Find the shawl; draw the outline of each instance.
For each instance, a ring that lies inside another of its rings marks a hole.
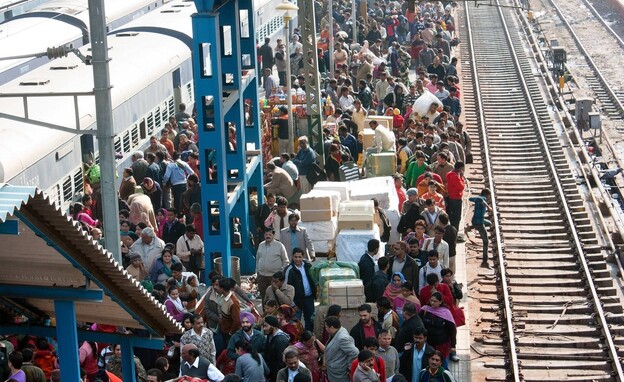
[[[455,321],[451,312],[448,308],[444,307],[442,307],[434,308],[428,305],[425,305],[421,307],[421,311],[427,312],[436,316],[452,323],[455,324]]]
[[[392,281],[395,275],[399,275],[402,281],[402,285],[405,281],[405,278],[401,272],[397,272],[393,273],[389,283],[384,293],[384,296],[388,297],[391,301],[395,301],[393,300],[398,297],[402,297],[402,287],[400,286],[398,287],[394,285],[393,281]]]

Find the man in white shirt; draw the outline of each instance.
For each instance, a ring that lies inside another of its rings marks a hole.
[[[354,98],[353,96],[349,94],[349,88],[345,86],[344,85],[341,89],[341,96],[339,99],[339,105],[341,109],[343,112],[347,110],[353,110],[354,108]]]
[[[257,275],[256,280],[261,297],[261,300],[264,301],[266,290],[270,286],[275,273],[284,269],[289,263],[285,248],[281,242],[275,240],[274,235],[274,230],[271,228],[266,228],[264,235],[265,240],[258,247],[256,255],[256,267]]]
[[[176,253],[187,270],[197,273],[205,267],[202,266],[204,253],[204,244],[200,237],[196,233],[196,228],[190,224],[186,226],[186,233],[177,240],[176,247]]]

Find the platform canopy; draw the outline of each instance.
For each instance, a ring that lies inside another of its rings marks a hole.
[[[76,321],[146,329],[155,337],[163,337],[168,333],[181,333],[181,327],[152,296],[113,259],[112,255],[95,242],[70,218],[61,211],[36,187],[23,187],[0,184],[0,307],[5,313],[27,316],[34,325],[40,324],[45,316],[55,317],[55,300],[74,300]],[[101,296],[101,302],[94,298],[99,292]]]

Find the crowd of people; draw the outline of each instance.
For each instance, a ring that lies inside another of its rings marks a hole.
[[[336,0],[331,10],[320,0],[314,1],[320,40],[318,48],[319,69],[327,79],[322,98],[333,107],[324,122],[324,161],[311,146],[306,136],[299,137],[297,153],[287,152],[290,144],[288,110],[282,107],[274,121],[278,155],[265,158],[265,198],[253,211],[256,231],[251,233],[257,251],[255,283],[261,303],[257,307],[254,294],[216,272],[205,275],[200,176],[212,176],[210,163],[200,172],[197,125],[183,104],[145,151],[133,154],[131,167],[123,169],[119,191],[122,266],[150,292],[184,328],[184,334],[168,336],[163,352],[136,349],[136,381],[163,381],[182,375],[217,381],[330,381],[455,381],[447,366],[459,360],[455,351],[457,327],[464,324],[461,286],[454,281],[456,250],[466,186],[465,165],[472,162],[471,141],[461,122],[460,87],[453,47],[459,43],[450,2],[378,1],[357,4],[356,25],[352,23],[350,2]],[[315,306],[319,288],[311,270],[316,254],[312,240],[293,207],[299,195],[309,192],[320,179],[339,182],[349,161],[364,175],[372,155],[383,152],[395,153],[397,173],[393,174],[401,218],[396,228],[390,225],[383,209],[375,203],[375,218],[381,240],[372,239],[357,264],[367,300],[357,309],[360,321],[348,331],[343,324],[341,306],[329,305],[318,339],[314,333]],[[60,381],[53,339],[10,336],[0,343],[7,360],[4,378],[19,382]],[[305,88],[304,54],[297,29],[288,42],[279,39],[274,47],[268,37],[259,48],[266,97],[286,84],[286,65],[291,65],[294,91]],[[121,346],[83,342],[78,346],[83,374],[87,382],[122,380]],[[74,204],[71,216],[96,240],[102,240],[102,214],[98,172],[90,168],[82,202]],[[476,229],[483,242],[482,267],[488,267],[487,218],[489,189],[471,198],[476,210],[464,236]],[[88,324],[90,330],[126,332],[125,328]],[[236,126],[228,126],[229,149],[236,150]],[[366,127],[375,131],[372,145],[364,148],[363,133]],[[390,116],[393,124],[387,127],[370,117]],[[211,280],[205,295],[200,295],[200,280]],[[396,230],[400,239],[389,243],[390,230]],[[328,46],[330,28],[335,36],[333,48]],[[291,57],[285,57],[285,43],[290,43]],[[386,253],[378,255],[383,242]],[[271,135],[273,126],[264,126]]]

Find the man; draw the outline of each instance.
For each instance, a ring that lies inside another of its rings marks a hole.
[[[368,304],[364,303],[358,307],[358,312],[360,319],[356,325],[351,330],[349,334],[353,337],[355,346],[360,350],[364,349],[365,341],[366,338],[371,337],[377,338],[382,329],[381,324],[372,317],[372,307]]]
[[[180,103],[178,108],[179,110],[175,115],[175,119],[178,124],[179,125],[180,125],[192,116],[186,112],[186,106],[184,103]]]
[[[289,260],[292,261],[292,253],[294,248],[302,248],[304,251],[304,258],[308,261],[312,262],[315,261],[315,252],[313,244],[305,228],[297,225],[300,219],[299,214],[295,213],[291,213],[288,218],[288,227],[282,229],[280,233],[280,241],[284,246],[288,255],[289,253]]]
[[[182,363],[180,366],[180,376],[184,376],[204,378],[208,378],[209,381],[220,382],[224,379],[224,375],[207,359],[200,356],[200,353],[195,344],[187,344],[182,347],[181,352]]]
[[[289,344],[290,336],[279,328],[280,326],[278,319],[274,316],[266,316],[263,327],[263,331],[266,337],[264,356],[265,361],[270,370],[268,378],[269,381],[274,382],[277,380],[278,371],[286,366],[283,356],[285,350]]]
[[[463,194],[466,184],[466,179],[464,175],[464,163],[460,161],[455,163],[453,170],[446,175],[446,183],[448,195],[448,201],[447,212],[449,216],[450,224],[457,229],[459,229],[459,224],[461,220],[463,198]]]
[[[457,97],[457,88],[453,86],[448,89],[449,94],[446,98],[442,100],[443,105],[450,107],[450,114],[455,118],[453,119],[458,120],[461,114],[462,110],[460,101]]]
[[[412,152],[408,145],[407,139],[403,137],[398,139],[398,145],[399,145],[397,157],[397,169],[398,173],[402,175],[406,172],[409,165],[410,159],[412,156]]]
[[[454,273],[456,264],[456,250],[457,236],[458,232],[456,228],[449,224],[449,219],[447,215],[441,215],[439,219],[441,225],[444,229],[442,240],[448,244],[448,249],[449,267]]]
[[[446,75],[446,71],[444,67],[441,63],[440,57],[436,56],[435,56],[432,63],[431,64],[427,66],[427,72],[431,74],[435,74],[437,75],[437,79],[440,80],[444,79]]]
[[[310,166],[316,162],[316,154],[314,150],[309,147],[308,139],[305,135],[298,138],[299,150],[296,156],[292,160],[297,167],[299,175],[300,183],[300,188],[303,194],[308,193],[312,188],[312,186],[308,180],[307,176]]]
[[[371,107],[373,99],[373,95],[367,85],[365,79],[360,79],[358,85],[358,89],[357,98],[355,101],[354,120],[358,125],[360,131],[364,129],[365,125],[364,126],[363,120],[368,115],[367,110]]]
[[[419,274],[419,279],[418,290],[422,289],[426,284],[426,278],[427,274],[436,273],[441,280],[441,273],[443,268],[439,261],[439,256],[437,250],[430,250],[428,253],[428,260],[426,264],[420,269]]]
[[[438,152],[436,160],[438,161],[432,165],[432,172],[440,176],[445,186],[447,185],[447,181],[446,177],[448,173],[452,171],[455,167],[450,163],[448,161],[448,155],[444,152]]]
[[[182,262],[182,263],[188,271],[193,272],[199,275],[199,272],[204,269],[205,264],[204,253],[204,245],[195,228],[192,224],[188,224],[185,228],[185,234],[178,239],[176,243],[176,253]]]
[[[162,238],[163,242],[176,244],[178,241],[178,239],[184,235],[186,231],[186,227],[182,222],[177,219],[177,209],[169,209],[167,212],[167,219],[164,224],[162,230]]]
[[[259,48],[258,52],[261,58],[262,64],[262,70],[264,71],[267,69],[272,72],[274,61],[273,63],[274,58],[272,46],[271,48],[270,43],[270,37],[265,37],[263,45]]]
[[[282,43],[280,39],[278,39],[274,59],[275,57],[275,63],[278,74],[279,80],[279,86],[286,86],[287,81],[286,80],[287,69],[288,61],[286,57],[285,48],[285,44]]]
[[[191,343],[196,345],[202,357],[208,359],[212,364],[216,364],[216,349],[212,331],[204,326],[204,318],[200,315],[194,315],[190,320],[192,327],[191,329],[186,331],[182,336],[180,340],[180,346],[184,346],[187,344]]]
[[[135,193],[137,183],[133,175],[133,170],[130,168],[124,168],[122,175],[122,180],[120,184],[118,192],[119,194],[119,198],[123,200],[123,201],[127,201],[129,196]]]
[[[394,133],[383,126],[380,126],[378,122],[372,119],[369,123],[369,127],[375,132],[374,141],[373,145],[365,150],[364,154],[363,163],[364,163],[363,167],[366,167],[367,159],[368,155],[373,153],[388,152],[396,152],[395,136]]]
[[[274,193],[272,194],[283,196],[287,198],[291,198],[295,194],[297,190],[291,176],[283,169],[276,166],[273,162],[268,162],[266,166],[267,172],[272,175],[271,181],[265,184],[266,193]]]
[[[424,200],[430,199],[434,201],[435,206],[440,208],[441,210],[445,210],[446,207],[444,198],[441,194],[437,192],[438,188],[436,182],[430,179],[427,186],[427,192],[419,196]]]
[[[350,93],[349,88],[346,86],[342,86],[340,90],[340,95],[338,103],[340,107],[343,111],[349,111],[354,109],[354,103],[355,99],[354,98]]]
[[[341,145],[342,145],[348,148],[354,160],[357,160],[358,153],[357,146],[357,140],[354,135],[350,134],[347,129],[346,125],[340,125],[338,129],[339,137]]]
[[[384,70],[380,74],[380,79],[375,86],[375,93],[378,103],[377,113],[380,115],[383,113],[383,101],[387,95],[387,91],[389,87],[389,84],[387,80],[387,74]]]
[[[9,354],[8,359],[8,364],[10,372],[10,378],[18,382],[27,382],[25,372],[21,368],[23,364],[23,354],[17,351],[14,351]]]
[[[311,373],[299,360],[299,352],[296,348],[292,347],[285,350],[283,357],[287,367],[281,369],[277,374],[276,382],[289,382],[293,381],[296,375],[303,374],[312,377]]]
[[[325,348],[325,361],[328,379],[331,381],[350,381],[349,368],[353,360],[357,358],[359,351],[355,345],[353,339],[342,325],[338,317],[330,316],[324,320],[326,330],[331,337]]]
[[[274,228],[273,229],[275,233],[275,240],[281,240],[281,230],[288,226],[288,218],[292,212],[291,210],[287,208],[288,200],[282,196],[278,196],[276,199],[276,206],[273,210],[264,221],[263,226],[264,227]],[[273,195],[270,192],[269,195]]]
[[[227,350],[227,357],[232,360],[236,360],[239,356],[235,350],[235,345],[240,339],[250,343],[251,347],[259,353],[264,353],[266,338],[262,331],[254,329],[255,321],[255,317],[251,313],[242,311],[240,314],[240,318],[241,328],[232,335],[228,343]]]
[[[277,125],[278,145],[278,151],[281,153],[285,152],[289,152],[290,142],[290,135],[289,126],[290,122],[288,119],[288,108],[283,105],[279,107],[279,114],[276,118],[272,119],[272,125]]]
[[[149,369],[147,372],[147,382],[164,382],[163,376],[163,372],[159,369],[153,368],[154,369]]]
[[[366,301],[373,302],[375,298],[371,284],[373,281],[376,269],[378,269],[375,257],[379,251],[380,243],[378,239],[370,239],[367,244],[367,252],[362,255],[358,263],[360,278],[364,284],[366,299]]]
[[[440,80],[438,80],[436,84],[436,90],[434,94],[440,101],[444,101],[448,96],[449,98],[449,91],[445,88],[444,83],[444,82]]]
[[[473,228],[476,229],[481,237],[483,245],[482,251],[483,255],[482,260],[481,267],[489,269],[488,260],[488,238],[486,226],[491,225],[491,222],[485,218],[486,210],[492,212],[492,208],[487,203],[488,199],[491,194],[490,189],[483,189],[479,196],[469,198],[469,201],[475,203],[473,218],[472,217],[471,225],[465,228],[465,235],[468,236],[468,234]]]
[[[382,330],[378,337],[379,347],[377,350],[377,355],[384,360],[386,380],[392,380],[392,377],[399,374],[400,362],[399,354],[396,348],[391,345],[392,339],[391,333],[387,330]],[[411,381],[411,379],[407,381]]]
[[[413,342],[404,343],[404,350],[400,358],[400,373],[405,376],[408,381],[419,380],[420,371],[428,366],[430,357],[434,354],[435,350],[432,346],[427,343],[427,330],[423,328],[417,328],[413,333]]]
[[[416,307],[413,302],[406,302],[403,308],[403,316],[404,320],[402,325],[400,329],[395,338],[394,344],[395,348],[403,348],[406,343],[412,342],[413,332],[419,328],[424,329],[425,328],[423,323],[417,312]]]
[[[419,377],[418,381],[429,381],[452,382],[456,382],[456,381],[452,374],[442,366],[443,354],[439,351],[434,349],[434,353],[430,355],[428,362],[428,367],[424,368],[420,371]]]
[[[282,244],[274,239],[274,232],[272,228],[265,228],[264,235],[264,240],[258,247],[256,255],[256,265],[258,289],[261,295],[261,300],[265,302],[265,295],[267,289],[271,283],[275,273],[285,268],[289,263],[285,248]]]
[[[421,207],[421,201],[418,196],[418,192],[416,188],[409,188],[406,192],[408,200],[403,204],[403,211],[397,226],[397,231],[404,237],[413,231],[416,221],[420,219]]]
[[[162,183],[161,168],[157,160],[157,155],[156,155],[159,151],[156,153],[147,153],[146,156],[148,164],[148,168],[146,174],[146,178],[148,177],[160,184]],[[167,152],[161,152],[163,156],[168,155]],[[156,207],[154,210],[157,211]]]
[[[143,193],[149,197],[154,211],[160,210],[162,206],[162,190],[160,185],[150,177],[145,177],[141,186]]]
[[[426,231],[427,235],[432,236],[434,235],[434,230],[437,225],[439,225],[439,218],[442,214],[446,213],[436,205],[432,199],[426,199],[424,205],[425,203],[425,208],[424,208],[420,219],[424,220],[427,226]]]
[[[285,275],[283,271],[279,271],[274,273],[272,277],[271,285],[266,289],[264,298],[262,303],[266,303],[269,300],[275,300],[278,304],[278,306],[285,305],[292,307],[295,305],[293,300],[295,296],[295,287],[285,282]]]
[[[388,257],[383,256],[378,259],[377,265],[379,269],[375,272],[373,278],[372,276],[372,281],[366,283],[365,292],[366,297],[367,295],[366,301],[371,302],[378,301],[379,298],[382,297],[388,284],[388,280],[387,273],[389,268],[389,264]]]
[[[176,151],[173,155],[173,161],[168,164],[163,178],[163,184],[171,183],[171,189],[173,193],[174,207],[176,210],[180,210],[183,192],[186,191],[186,178],[190,175],[194,173],[188,164],[180,159],[180,154]]]
[[[374,369],[375,365],[375,355],[369,350],[365,349],[360,351],[357,358],[358,364],[353,375],[353,379],[350,381],[357,382],[362,382],[366,381],[375,382],[380,382],[380,377]]]
[[[380,241],[384,243],[388,242],[390,237],[391,229],[392,228],[389,220],[387,217],[386,212],[379,206],[379,202],[377,198],[373,198],[374,208],[374,224],[378,226],[378,231],[380,234]]]
[[[134,178],[138,184],[142,183],[143,179],[146,175],[148,167],[149,167],[149,163],[144,159],[143,152],[137,151],[132,156],[132,161],[131,170],[132,168]]]
[[[389,258],[389,265],[388,280],[390,280],[392,274],[398,272],[402,273],[405,278],[405,281],[409,281],[415,286],[419,285],[418,282],[418,272],[419,268],[414,259],[407,255],[409,249],[407,244],[403,241],[396,242],[393,247],[394,255]]]
[[[292,262],[285,270],[285,282],[294,287],[294,304],[298,309],[296,315],[300,320],[303,315],[305,322],[305,330],[313,331],[313,323],[312,319],[314,312],[314,306],[315,298],[317,293],[316,286],[311,276],[311,264],[304,260],[304,251],[300,248],[293,248]]]
[[[148,227],[142,230],[140,237],[130,248],[130,253],[137,252],[140,254],[146,269],[150,269],[157,258],[160,257],[165,246],[165,243],[155,235],[153,229]]]
[[[157,151],[166,152],[167,152],[167,148],[162,144],[159,142],[157,137],[155,136],[151,136],[150,139],[150,145],[144,151],[144,155],[146,158],[148,154],[151,153],[155,155]]]
[[[298,170],[296,166],[291,160],[290,154],[286,153],[282,153],[280,156],[279,163],[280,161],[280,167],[288,173],[295,184],[297,183],[299,178],[299,174]]]
[[[22,351],[23,361],[21,369],[26,375],[26,382],[47,382],[43,370],[32,363],[33,355],[33,350],[29,348],[24,348]]]
[[[272,94],[273,94],[274,90],[277,86],[274,79],[273,78],[271,69],[267,68],[266,67],[263,71],[262,81],[264,89],[265,89],[265,96],[268,100]]]

